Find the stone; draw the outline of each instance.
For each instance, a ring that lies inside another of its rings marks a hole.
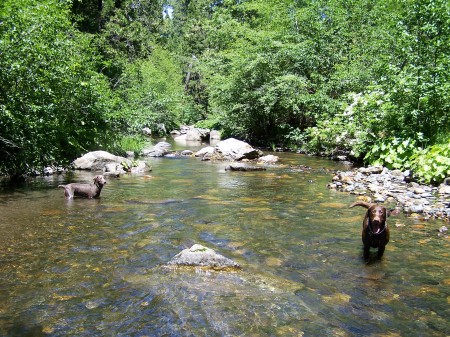
[[[189,150],[183,150],[181,153],[182,156],[192,156],[194,154],[193,151]]]
[[[196,142],[201,142],[202,140],[202,135],[198,129],[192,128],[194,129],[189,129],[186,133],[182,133],[181,135],[175,137],[174,140],[177,141]]]
[[[438,192],[439,194],[443,194],[445,195],[450,194],[450,185],[445,184],[441,184],[439,187]]]
[[[149,157],[162,157],[170,153],[171,144],[167,142],[160,142],[150,148],[147,148],[142,150],[141,155]]]
[[[347,192],[351,192],[355,191],[355,187],[353,185],[349,185],[343,189],[345,190],[343,191]]]
[[[224,160],[235,161],[239,161],[244,159],[248,159],[250,160],[259,158],[261,155],[260,151],[255,149],[247,143],[233,138],[230,138],[225,140],[221,141],[215,146],[214,157],[215,159]]]
[[[274,155],[265,155],[267,156],[263,156],[259,158],[258,157],[258,162],[264,163],[267,164],[274,164],[278,162],[279,161],[279,157]]]
[[[131,161],[126,158],[114,155],[105,151],[94,151],[88,153],[81,157],[75,160],[72,165],[75,169],[84,170],[94,170],[92,171],[101,170],[105,170],[106,164],[119,164],[125,161],[129,165],[131,165]]]
[[[224,169],[227,171],[241,171],[245,172],[250,171],[262,171],[266,170],[266,168],[261,166],[242,165],[241,165],[229,165]]]
[[[364,168],[360,168],[359,167],[358,172],[366,174],[374,174],[381,173],[383,171],[383,167],[381,166],[369,166],[371,167]]]
[[[416,194],[421,194],[425,193],[425,190],[423,188],[417,187],[415,188],[414,188],[413,192]]]
[[[213,154],[215,149],[213,146],[210,146],[203,148],[195,153],[195,156],[198,157],[202,157],[207,154]]]
[[[338,172],[331,178],[332,183],[327,185],[328,187],[353,194],[363,194],[367,192],[373,196],[374,202],[383,203],[396,204],[412,216],[421,214],[425,219],[432,218],[437,218],[446,220],[450,220],[450,202],[449,198],[450,192],[450,179],[445,180],[438,188],[417,183],[403,178],[412,174],[409,172],[403,172],[399,170],[391,170],[376,166],[378,167],[361,168],[346,172]],[[353,184],[352,186],[349,179],[353,179]]]
[[[52,167],[45,167],[43,171],[43,175],[45,176],[49,176],[54,174],[54,171]]]
[[[105,165],[105,172],[115,172],[117,169],[118,164],[116,163],[109,163]]]
[[[353,184],[354,181],[353,181],[352,177],[347,175],[347,176],[342,177],[341,181],[346,184]]]
[[[146,136],[151,136],[152,134],[152,132],[150,128],[146,127],[142,129],[142,133]]]
[[[190,129],[186,134],[186,141],[202,141],[202,134],[199,129]]]
[[[210,140],[219,140],[221,139],[221,135],[219,131],[215,130],[211,130],[210,133]]]
[[[198,267],[208,269],[216,270],[220,270],[241,269],[240,265],[232,260],[225,257],[217,253],[212,249],[206,247],[199,244],[194,244],[191,248],[185,249],[173,257],[166,265],[169,267]]]
[[[209,129],[199,128],[192,125],[181,125],[179,131],[172,131],[172,135],[175,135],[174,140],[178,141],[197,142],[207,140],[210,136],[210,131]]]

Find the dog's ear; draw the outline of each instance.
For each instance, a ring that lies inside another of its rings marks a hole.
[[[349,208],[352,208],[356,206],[360,206],[365,208],[368,209],[374,205],[366,202],[360,201],[358,201],[354,203],[349,206]]]

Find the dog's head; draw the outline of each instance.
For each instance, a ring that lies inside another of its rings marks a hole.
[[[100,187],[101,186],[105,185],[106,183],[106,181],[103,175],[98,175],[92,180],[94,180],[94,184]]]
[[[371,231],[375,234],[379,234],[385,229],[386,225],[386,220],[388,216],[388,212],[385,207],[377,205],[372,205],[374,206],[369,207],[367,211],[367,215],[369,220],[369,224]]]
[[[383,232],[386,227],[386,219],[392,214],[398,214],[398,210],[389,210],[382,206],[376,204],[372,204],[365,202],[360,201],[352,204],[350,208],[357,206],[365,207],[367,210],[366,216],[368,220],[368,225],[370,230],[375,234],[379,234]]]

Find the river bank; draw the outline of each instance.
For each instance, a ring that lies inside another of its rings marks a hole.
[[[332,177],[332,182],[327,185],[328,188],[356,195],[369,202],[390,204],[403,210],[407,215],[420,216],[426,219],[433,218],[450,221],[450,178],[448,178],[438,187],[423,185],[413,181],[409,171],[390,170],[381,166],[355,168],[348,171],[337,171]],[[211,155],[220,144],[226,144],[216,151],[220,156],[221,160],[237,161],[243,158],[252,162],[254,158],[258,158],[258,164],[276,164],[278,158],[273,162],[268,163],[262,160],[263,151],[252,148],[249,144],[232,139],[220,142],[215,147],[211,146],[203,147],[199,141],[196,149],[186,150],[188,143],[184,142],[183,152],[172,149],[172,144],[163,140],[142,153],[143,157],[180,157],[191,156],[200,157],[202,161],[214,159]],[[101,152],[103,157],[94,156],[94,167],[91,159],[88,165],[72,165],[76,169],[87,169],[102,168],[106,175],[118,175],[133,171],[131,159],[115,156],[102,151],[98,151],[93,153]],[[64,173],[65,169],[48,167],[40,174],[45,176]],[[145,161],[140,164],[134,171],[139,172],[144,171]],[[236,153],[242,153],[241,157],[235,159]],[[124,163],[132,170],[122,168]],[[337,158],[340,162],[347,157]],[[246,157],[248,150],[252,156]],[[275,152],[286,152],[284,149]],[[105,159],[103,158],[105,154],[109,156]],[[348,162],[350,168],[352,163]]]
[[[390,170],[381,166],[355,168],[349,171],[338,171],[332,178],[332,182],[328,184],[328,188],[357,195],[358,196],[371,202],[392,204],[401,209],[406,213],[413,216],[421,216],[426,219],[435,218],[450,221],[450,179],[448,178],[438,187],[420,184],[411,180],[409,171],[404,172],[397,170]]]

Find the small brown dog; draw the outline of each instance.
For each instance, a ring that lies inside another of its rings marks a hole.
[[[352,204],[350,208],[357,206],[365,207],[367,211],[363,222],[362,239],[364,247],[364,259],[368,261],[370,254],[370,248],[378,248],[378,258],[382,257],[385,251],[385,247],[389,241],[390,235],[389,229],[386,220],[392,212],[381,206],[360,201]],[[397,215],[397,210],[392,213]]]
[[[90,199],[99,197],[102,189],[106,182],[105,178],[101,175],[97,175],[94,179],[94,182],[90,184],[73,183],[65,185],[59,185],[58,187],[64,188],[64,193],[66,198],[71,200],[74,196],[85,197]]]

